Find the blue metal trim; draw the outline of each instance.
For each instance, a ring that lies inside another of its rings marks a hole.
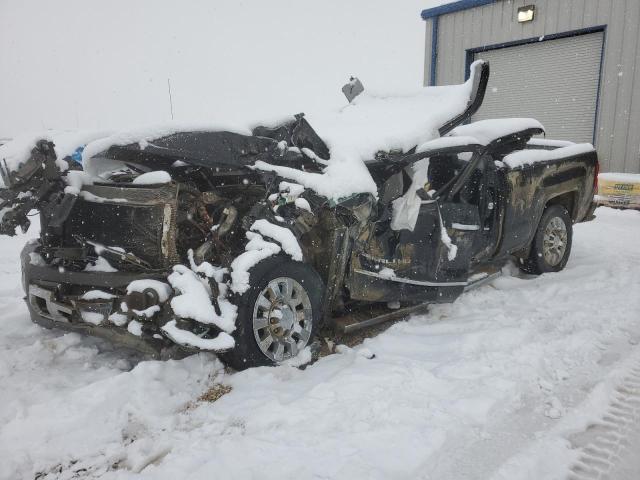
[[[594,122],[593,138],[592,143],[595,145],[599,115],[599,108],[604,60],[607,24],[562,32],[554,34],[545,35],[541,37],[533,37],[525,39],[512,41],[472,48],[466,50],[465,65],[465,79],[468,79],[468,73],[470,65],[474,61],[476,53],[491,50],[499,49],[551,40],[577,36],[592,33],[603,32],[603,43],[601,53],[597,92],[596,95],[596,106]]]
[[[435,86],[436,84],[437,65],[438,47],[438,38],[439,18],[440,17],[436,16],[432,18],[432,29],[431,52],[430,79],[430,86]]]
[[[454,2],[423,10],[422,9],[421,16],[424,21],[425,20],[446,14],[490,4],[495,2],[497,0],[460,0],[455,2]]]

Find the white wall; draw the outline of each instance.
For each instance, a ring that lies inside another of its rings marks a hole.
[[[0,138],[28,130],[115,128],[166,121],[170,118],[166,78],[172,79],[175,119],[199,121],[223,117],[228,120],[297,112],[329,103],[345,103],[338,90],[352,74],[357,74],[369,89],[399,89],[422,85],[423,72],[424,25],[419,12],[439,0],[314,0],[194,0],[181,2],[153,0],[0,0]]]

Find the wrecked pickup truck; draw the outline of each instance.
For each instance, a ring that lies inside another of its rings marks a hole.
[[[29,211],[39,210],[40,237],[26,245],[22,253],[23,284],[32,320],[41,325],[108,338],[162,359],[204,350],[215,351],[235,369],[276,364],[308,352],[321,326],[347,332],[406,315],[432,303],[452,302],[467,289],[491,278],[508,259],[515,259],[521,269],[532,274],[559,271],[566,265],[571,248],[573,223],[591,218],[598,160],[592,146],[532,138],[545,130],[533,119],[506,119],[467,123],[482,102],[489,73],[489,64],[477,61],[464,85],[425,88],[414,97],[376,97],[362,93],[339,111],[324,115],[298,115],[280,124],[243,129],[170,127],[101,137],[74,151],[61,149],[54,138],[40,139],[24,156],[4,152],[1,230],[5,235],[29,226]]]

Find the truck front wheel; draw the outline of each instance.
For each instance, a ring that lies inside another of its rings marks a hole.
[[[285,257],[277,256],[266,259],[254,266],[250,271],[250,288],[234,302],[238,307],[236,330],[232,333],[236,343],[235,347],[221,356],[225,363],[237,370],[241,370],[256,366],[275,365],[297,356],[303,349],[311,344],[317,332],[322,316],[322,302],[324,287],[322,280],[312,267],[304,263],[292,261]]]
[[[527,273],[538,274],[550,272],[558,272],[565,267],[570,254],[572,242],[572,221],[566,208],[561,205],[551,205],[545,209],[537,229],[532,243],[529,257],[520,262],[520,269]]]

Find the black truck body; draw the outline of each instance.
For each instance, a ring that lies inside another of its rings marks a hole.
[[[469,287],[491,277],[508,260],[514,257],[523,270],[533,273],[561,270],[570,254],[571,224],[592,218],[598,162],[595,150],[568,149],[565,156],[561,147],[530,145],[530,138],[544,131],[534,127],[513,131],[484,143],[455,144],[400,152],[381,152],[365,164],[379,189],[377,197],[369,193],[356,194],[335,203],[308,189],[296,196],[278,173],[254,167],[257,161],[320,174],[331,151],[301,114],[291,121],[275,128],[257,127],[250,136],[227,132],[180,132],[156,139],[143,149],[138,143],[110,147],[99,156],[128,165],[102,181],[83,186],[80,192],[69,188],[57,164],[52,143],[44,140],[35,146],[28,161],[15,171],[3,170],[5,181],[2,233],[13,234],[16,226],[28,226],[27,214],[33,207],[40,211],[41,234],[39,240],[26,245],[22,254],[23,284],[32,320],[42,325],[105,337],[162,358],[203,350],[223,351],[222,358],[236,368],[277,363],[295,356],[310,344],[321,325],[346,332],[412,312],[429,303],[452,302]],[[227,330],[236,345],[207,343],[225,331],[220,325],[176,313],[175,298],[186,292],[170,278],[177,265],[187,265],[205,287],[217,316],[222,316],[226,301],[235,309],[235,327]],[[239,288],[233,274],[257,231],[261,239],[281,247],[247,269],[249,287]],[[413,190],[419,204],[414,228],[392,229],[394,202]],[[443,136],[470,118],[482,102],[489,69],[484,63],[467,109],[440,129]],[[511,153],[531,150],[551,152],[548,159],[510,167],[504,161]],[[132,181],[143,172],[163,169],[172,177],[170,182],[141,184]],[[133,282],[148,279],[168,286],[168,296],[154,288],[132,289]],[[288,230],[299,246],[301,257],[292,252],[279,229]],[[419,173],[417,165],[424,165],[425,183],[411,190]],[[112,269],[95,268],[103,258]]]

